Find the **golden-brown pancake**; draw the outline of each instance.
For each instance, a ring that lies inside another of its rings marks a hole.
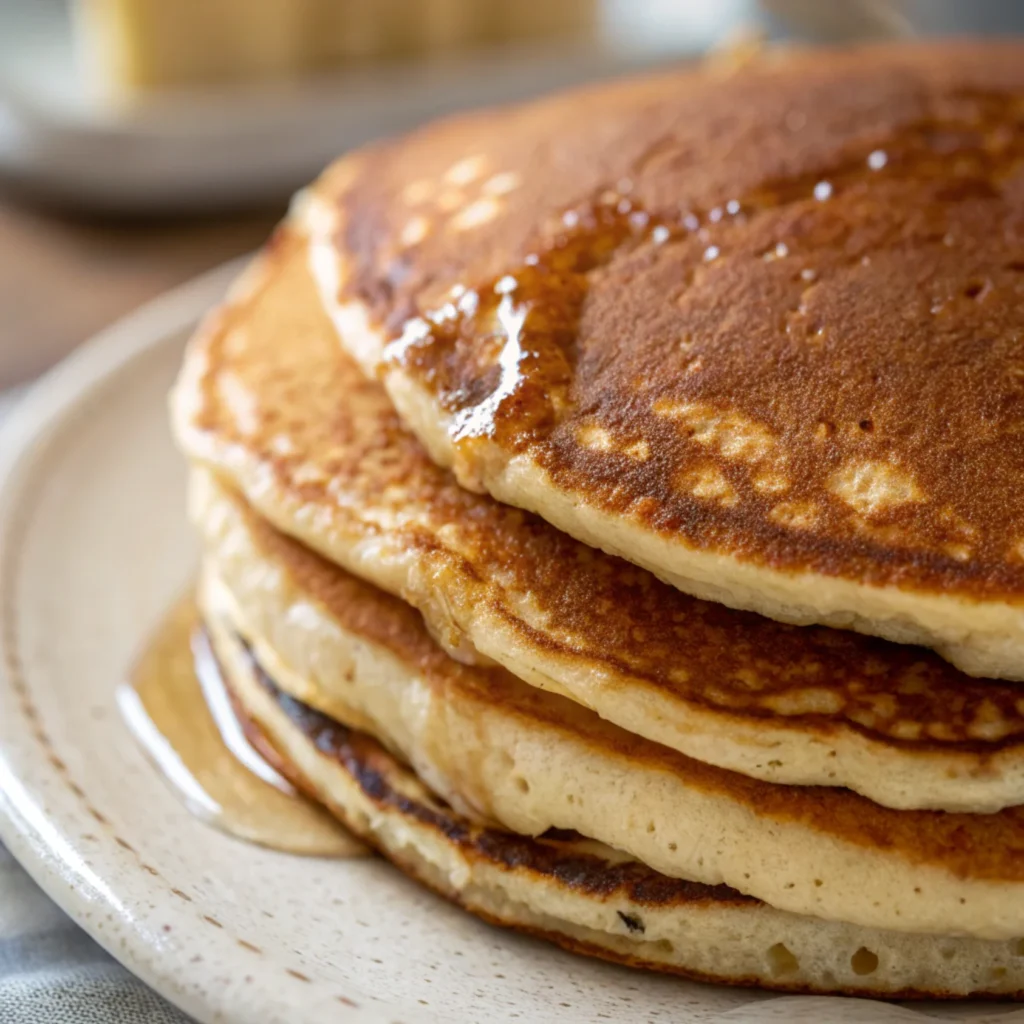
[[[540,835],[552,828],[569,829],[605,843],[670,876],[730,886],[788,911],[890,930],[1005,938],[1024,936],[1024,808],[986,815],[889,810],[840,788],[779,786],[708,766],[619,729],[569,700],[529,686],[502,669],[464,666],[442,653],[410,606],[351,576],[271,529],[224,491],[207,495],[205,573],[199,602],[207,620],[243,637],[285,692],[378,738],[453,806],[521,834]]]
[[[893,998],[991,996],[1019,999],[1024,993],[1024,964],[1019,943],[925,936],[860,928],[781,912],[724,886],[709,886],[668,878],[591,841],[558,832],[534,839],[477,824],[436,799],[408,769],[367,736],[344,727],[283,693],[238,639],[213,626],[214,641],[239,717],[250,739],[271,763],[406,873],[484,919],[553,941],[572,951],[640,967],[706,980],[792,991],[832,992]]]
[[[827,629],[791,627],[689,598],[644,571],[573,541],[538,518],[466,491],[430,462],[416,441],[402,429],[382,388],[364,378],[337,345],[306,268],[303,239],[285,230],[259,260],[226,307],[211,319],[190,348],[174,401],[178,440],[191,458],[216,470],[282,531],[297,537],[328,558],[418,607],[435,635],[463,658],[481,652],[531,684],[568,695],[629,731],[714,764],[773,782],[846,785],[886,805],[984,811],[1024,802],[1024,696],[1015,685],[971,680],[928,652]]]
[[[824,623],[934,647],[970,674],[1024,678],[1024,42],[904,45],[764,58],[725,74],[720,68],[668,73],[446,121],[347,158],[322,181],[317,262],[343,344],[384,381],[401,415],[442,465],[453,465],[462,483],[537,513],[586,543],[628,558],[691,594],[793,623]]]

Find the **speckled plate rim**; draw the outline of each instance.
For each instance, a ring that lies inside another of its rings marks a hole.
[[[11,606],[18,562],[17,528],[20,511],[30,496],[35,463],[60,429],[116,373],[125,369],[159,345],[189,330],[222,297],[249,257],[235,260],[159,297],[100,333],[40,379],[18,403],[0,432],[0,718],[9,721],[18,715],[38,748],[33,766],[34,784],[26,784],[0,743],[0,839],[46,894],[103,947],[161,995],[201,1022],[244,1022],[251,1020],[247,1009],[240,1016],[236,998],[227,990],[185,983],[181,962],[154,953],[152,936],[129,928],[115,941],[89,910],[109,901],[109,890],[102,877],[65,846],[58,823],[52,823],[37,796],[40,773],[48,773],[55,782],[64,769],[35,713],[29,690],[24,684]],[[277,999],[267,985],[266,1020],[292,1020],[296,1007],[309,997],[301,980],[276,979]],[[383,1024],[393,1018],[380,1007],[357,1009],[336,1005],[332,1018],[354,1024]],[[104,851],[104,875],[110,877],[120,859],[126,871],[134,867],[130,848],[113,849],[118,837],[110,836],[110,849]],[[211,928],[205,947],[222,946],[221,955],[227,959],[236,954],[234,937]],[[412,1019],[403,1011],[403,1022]]]
[[[26,486],[30,481],[33,456],[50,441],[60,421],[77,409],[112,372],[148,351],[155,340],[194,323],[197,308],[206,308],[218,300],[243,261],[219,268],[157,299],[98,334],[42,377],[23,397],[0,430],[0,694],[0,709],[4,716],[20,713],[26,725],[34,722],[37,714],[21,678],[22,668],[12,613],[18,552],[15,544],[18,508],[24,500]],[[115,949],[86,909],[104,897],[91,870],[74,870],[58,851],[60,837],[0,745],[0,839],[45,893],[95,940],[163,996],[199,1020],[213,1020],[222,1010],[192,997],[177,984],[174,969],[163,972],[148,969],[149,957],[132,958],[131,949]],[[48,738],[40,725],[34,725],[41,758],[53,759]],[[49,768],[55,776],[60,769],[52,762]]]
[[[98,822],[104,817],[72,779],[46,732],[23,676],[13,606],[20,554],[16,542],[39,482],[41,461],[60,435],[116,375],[128,372],[134,363],[187,333],[220,298],[246,261],[243,257],[157,299],[96,336],[38,382],[12,412],[0,432],[0,838],[38,884],[90,936],[159,993],[204,1024],[252,1024],[253,995],[259,999],[259,1024],[330,1020],[353,1024],[406,1024],[438,1018],[378,1003],[358,1008],[327,982],[317,985],[297,971],[280,969],[248,990],[248,998],[240,1001],[238,990],[219,986],[209,967],[193,967],[180,952],[168,956],[142,907],[116,937],[100,926],[96,905],[118,912],[115,877],[120,873],[152,874],[154,900],[165,896],[170,883],[145,864],[129,843],[109,829],[103,834],[102,869],[93,870],[67,841],[43,796],[47,787],[69,791]],[[699,1019],[744,1024],[765,1021],[829,1021],[869,1024],[960,1017],[952,1007],[940,1008],[937,1014],[895,1005],[857,1000],[783,996],[757,998],[719,1013],[704,1011]],[[202,940],[212,962],[238,960],[241,941],[219,925],[205,929]],[[1024,1019],[1006,1006],[989,1012],[976,1006],[968,1011],[975,1024]],[[10,739],[12,722],[23,728],[18,742],[4,748],[5,721]],[[181,915],[186,903],[168,912]]]

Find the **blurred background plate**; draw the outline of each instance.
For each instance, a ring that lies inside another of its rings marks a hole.
[[[342,70],[285,80],[157,93],[124,104],[101,97],[85,73],[71,8],[65,0],[4,0],[0,5],[0,174],[35,193],[67,205],[119,212],[235,207],[273,199],[302,185],[342,150],[457,109],[520,99],[577,82],[623,73],[704,48],[756,6],[746,0],[726,0],[713,4],[614,0],[597,3],[594,30],[585,37],[472,48],[431,57],[356,62]]]
[[[220,45],[227,66],[236,58],[250,61],[250,82],[170,89],[109,90],[110,79],[140,71],[121,56],[127,38],[149,20],[143,61],[152,59],[153,38],[189,21],[202,6],[180,0],[160,8],[159,0],[0,0],[0,176],[31,192],[72,207],[124,213],[235,208],[277,198],[304,183],[342,150],[455,110],[524,98],[577,82],[615,75],[701,52],[737,33],[762,31],[771,37],[817,42],[958,32],[1004,33],[1024,30],[1024,4],[1012,0],[707,0],[506,0],[476,0],[476,9],[466,0],[250,0],[217,0],[206,8],[234,10],[239,28],[255,38],[232,54],[222,40],[196,40],[195,53],[216,54]],[[400,12],[383,32],[405,34],[357,56],[312,57],[310,67],[331,63],[336,70],[296,74],[311,33],[275,44],[275,35],[296,30],[295,11],[318,4],[336,23],[329,29],[344,48],[346,9],[366,12],[420,10],[424,29],[437,22],[443,33],[459,33],[458,17],[481,17],[542,22],[528,31],[491,32],[487,40],[423,38],[419,53],[408,50],[421,25],[403,25]],[[188,35],[167,42],[172,61],[187,64]]]

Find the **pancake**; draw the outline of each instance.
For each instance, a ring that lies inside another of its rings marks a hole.
[[[476,824],[438,801],[408,769],[368,737],[330,720],[282,692],[237,638],[214,628],[215,645],[240,719],[251,741],[275,767],[406,873],[487,921],[547,939],[569,950],[630,965],[710,981],[796,991],[907,998],[989,996],[1020,998],[1024,992],[1024,963],[1018,943],[935,938],[865,929],[783,913],[723,886],[712,887],[668,878],[597,844],[565,833],[531,839]]]
[[[521,834],[540,835],[552,828],[571,830],[625,852],[665,875],[732,887],[790,912],[899,931],[971,934],[990,939],[1024,937],[1024,808],[983,815],[887,810],[841,788],[777,786],[713,768],[621,730],[567,699],[528,686],[503,669],[461,665],[431,642],[419,616],[406,604],[356,579],[267,527],[234,498],[210,500],[206,541],[206,582],[200,594],[204,617],[243,637],[283,690],[347,723],[356,722],[412,766],[423,780],[458,809]]]
[[[933,647],[969,674],[1024,680],[1024,362],[1024,42],[896,45],[756,60],[739,68],[666,73],[447,121],[349,157],[325,178],[316,259],[342,342],[370,374],[380,374],[401,416],[443,466],[453,466],[461,483],[532,511],[586,543],[626,558],[693,595],[797,624],[821,623]]]
[[[381,386],[367,381],[337,345],[306,268],[303,239],[286,227],[192,343],[173,403],[178,440],[188,455],[230,481],[269,521],[343,567],[417,606],[440,642],[464,660],[484,655],[533,685],[569,696],[627,730],[706,762],[773,782],[844,785],[892,807],[984,811],[1024,803],[1024,694],[1015,685],[970,680],[930,653],[828,629],[790,627],[695,600],[629,564],[573,541],[538,518],[465,491],[429,461],[416,441],[402,429]]]

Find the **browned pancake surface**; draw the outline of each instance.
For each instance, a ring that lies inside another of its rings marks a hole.
[[[556,487],[669,538],[777,568],[810,570],[864,581],[1016,601],[1024,592],[1024,172],[1024,45],[967,43],[802,55],[762,61],[737,73],[682,72],[561,96],[529,106],[450,120],[365,153],[339,201],[347,224],[339,244],[355,270],[347,295],[363,301],[396,342],[388,354],[454,413],[459,445],[471,462],[473,444],[485,437],[537,461]]]

